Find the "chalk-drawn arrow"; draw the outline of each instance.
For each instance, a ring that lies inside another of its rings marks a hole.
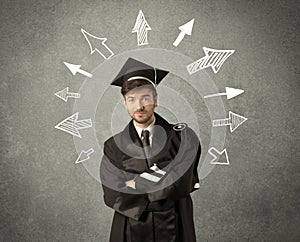
[[[216,149],[215,147],[211,147],[208,151],[208,152],[213,158],[210,162],[210,164],[218,165],[216,164],[223,165],[229,165],[229,161],[226,149],[225,149],[222,151],[221,152]],[[226,160],[225,162],[220,161],[216,161],[223,155],[221,154],[225,154]]]
[[[81,74],[90,78],[92,78],[92,74],[85,71],[81,69],[80,70],[81,65],[69,64],[71,63],[64,62],[64,63],[74,76],[78,71],[78,73],[82,73]]]
[[[69,87],[67,87],[55,93],[55,97],[56,96],[66,102],[68,101],[68,98],[80,98],[80,94],[79,93],[75,93],[69,92]]]
[[[229,87],[226,87],[226,92],[224,93],[220,93],[212,94],[204,96],[204,98],[208,98],[213,97],[226,95],[227,97],[227,99],[231,99],[245,92],[243,91],[245,90],[233,88]]]
[[[84,129],[92,127],[92,123],[91,119],[78,120],[79,112],[78,112],[68,117],[56,125],[55,128],[61,130],[70,134],[77,137],[81,138],[81,134],[79,132],[80,129]]]
[[[142,10],[139,10],[138,16],[137,16],[135,24],[132,30],[132,33],[137,33],[137,45],[139,46],[146,45],[148,44],[147,33],[151,28],[147,22],[143,13]]]
[[[223,119],[213,120],[213,127],[224,126],[230,125],[230,131],[232,132],[243,123],[248,119],[240,115],[234,113],[230,111],[229,112],[229,118],[225,119]]]
[[[185,35],[191,35],[192,33],[193,26],[194,22],[194,19],[191,20],[185,24],[179,27],[180,33],[176,39],[173,44],[176,48],[177,47],[183,39]]]
[[[107,38],[101,38],[93,35],[89,33],[83,29],[81,29],[81,31],[89,45],[90,49],[90,53],[91,55],[96,52],[100,54],[104,59],[108,59],[114,55],[114,54],[111,50],[105,43],[107,40]],[[92,45],[92,41],[94,41],[94,45]],[[96,47],[94,46],[98,46],[98,48]]]
[[[216,73],[220,70],[220,69],[223,64],[228,57],[233,54],[235,50],[220,50],[203,47],[204,52],[205,56],[192,63],[187,66],[187,69],[190,75],[203,69],[209,67],[211,67],[215,74]]]
[[[86,161],[90,159],[90,155],[95,152],[94,151],[94,150],[95,149],[91,148],[90,149],[86,151],[82,150],[80,154],[75,162],[75,164],[76,164]]]

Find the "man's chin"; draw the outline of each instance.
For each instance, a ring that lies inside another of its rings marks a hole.
[[[147,116],[143,117],[140,117],[136,115],[132,115],[134,116],[132,117],[137,123],[141,124],[145,124],[152,118]]]

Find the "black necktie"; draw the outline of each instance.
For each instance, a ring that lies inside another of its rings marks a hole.
[[[147,130],[143,130],[141,134],[141,138],[143,146],[144,147],[146,147],[150,145],[150,141],[149,136],[150,138],[150,132]]]
[[[150,132],[147,130],[143,130],[141,134],[141,139],[143,146],[146,158],[147,164],[148,164],[148,168],[150,168],[151,164],[150,163],[149,151],[150,153],[149,147],[150,149],[150,141],[149,136],[150,138]]]

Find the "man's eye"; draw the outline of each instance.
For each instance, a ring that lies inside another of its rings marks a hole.
[[[132,99],[127,99],[127,102],[131,103],[135,100]]]

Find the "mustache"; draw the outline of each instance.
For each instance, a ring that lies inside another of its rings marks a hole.
[[[134,111],[134,113],[145,112],[145,108],[143,107],[140,108]]]

